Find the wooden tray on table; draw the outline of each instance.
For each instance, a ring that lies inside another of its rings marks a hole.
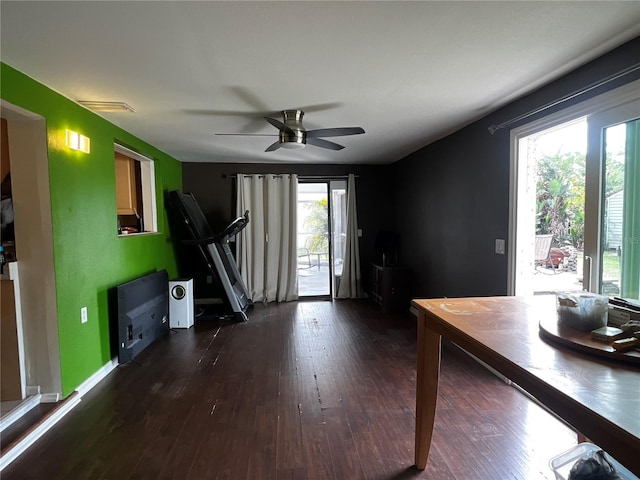
[[[625,352],[617,352],[610,344],[600,341],[594,340],[591,336],[591,332],[582,332],[569,327],[558,324],[557,317],[540,320],[540,335],[544,340],[571,348],[603,358],[635,364],[640,366],[640,351],[636,345],[636,348]]]

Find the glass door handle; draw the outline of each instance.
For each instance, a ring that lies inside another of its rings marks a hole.
[[[583,265],[583,290],[591,292],[591,275],[592,261],[592,257],[585,255]]]

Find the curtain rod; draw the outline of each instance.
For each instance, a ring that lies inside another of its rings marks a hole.
[[[497,131],[519,121],[527,118],[581,95],[610,82],[634,72],[640,68],[640,62],[634,65],[620,71],[588,86],[575,91],[569,94],[538,108],[513,118],[497,125],[493,124],[487,128],[492,136]]]
[[[348,179],[350,175],[331,175],[327,176],[317,175],[298,175],[299,178],[304,180],[309,179],[323,179],[327,180],[340,179]],[[354,175],[354,178],[359,178],[359,175]]]
[[[314,175],[298,175],[299,179],[307,180],[316,179],[328,180],[339,179],[348,179],[349,175],[334,175],[330,176]],[[257,175],[259,176],[272,175],[275,177],[281,177],[284,175],[291,175],[290,173],[284,174],[264,174],[256,173],[254,174],[233,174],[229,175],[223,174],[223,178],[236,178],[240,175],[245,176],[250,176]],[[354,175],[355,178],[359,178],[359,175]]]

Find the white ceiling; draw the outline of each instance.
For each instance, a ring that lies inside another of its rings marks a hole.
[[[336,163],[390,163],[446,135],[633,38],[640,35],[640,1],[592,1],[352,2],[209,2],[171,1],[115,2],[16,2],[1,0],[1,60],[73,100],[125,101],[136,109],[136,113],[102,113],[105,118],[184,162]],[[263,152],[277,137],[249,136],[218,136],[214,133],[278,133],[262,118],[267,111],[278,119],[278,110],[309,107],[303,121],[307,129],[361,125],[367,134],[329,139],[347,147],[335,152],[308,145],[304,150]]]

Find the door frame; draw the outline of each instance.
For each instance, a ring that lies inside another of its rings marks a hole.
[[[41,116],[0,99],[1,116],[7,119],[13,196],[16,219],[15,230],[18,278],[19,282],[24,352],[26,395],[40,395],[40,402],[58,402],[62,397],[62,387],[58,332],[58,321],[54,264],[52,211],[49,187],[49,167],[46,120]]]
[[[303,184],[322,184],[326,186],[327,204],[327,225],[328,253],[327,251],[329,271],[328,276],[328,294],[300,295],[300,290],[298,290],[299,298],[303,300],[326,299],[332,299],[334,294],[333,289],[333,256],[332,233],[332,220],[331,184],[330,186],[331,179],[327,178],[306,178],[298,176],[298,188]],[[299,195],[299,189],[298,192],[298,202],[300,202]],[[297,214],[299,215],[299,209],[297,209]],[[318,258],[318,262],[320,262],[320,258]],[[297,227],[297,220],[296,222],[296,229]]]

